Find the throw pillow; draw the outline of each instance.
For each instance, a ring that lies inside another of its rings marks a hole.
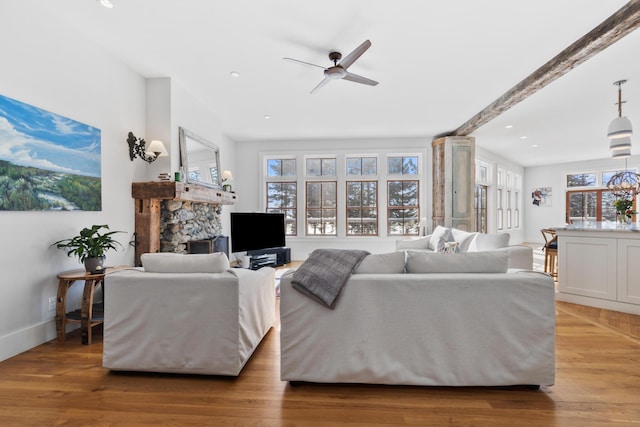
[[[474,232],[469,232],[453,228],[452,227],[451,232],[454,241],[459,243],[457,251],[462,252],[467,252],[471,243],[474,238],[478,233]]]
[[[378,254],[371,254],[364,258],[354,272],[354,274],[399,274],[404,273],[405,263],[405,252],[390,252],[392,253]]]
[[[452,241],[451,231],[448,227],[437,226],[434,230],[429,240],[429,249],[434,250],[432,251],[437,251],[438,246],[441,238],[444,238],[444,241]]]
[[[481,233],[477,233],[476,237],[472,240],[469,246],[468,250],[469,252],[486,251],[494,250],[502,248],[506,248],[509,244],[510,236],[508,233],[493,233],[489,234]]]
[[[419,252],[407,251],[406,273],[506,273],[508,268],[509,260],[509,253],[505,250],[500,251],[470,252],[464,252],[449,254],[441,253]]]
[[[220,273],[230,268],[229,262],[226,254],[222,253],[200,254],[188,254],[188,255],[173,253],[147,253],[141,255],[141,261],[145,271],[159,273]]]
[[[410,249],[428,249],[429,247],[430,235],[413,239],[399,240],[396,241],[396,251],[400,251]]]

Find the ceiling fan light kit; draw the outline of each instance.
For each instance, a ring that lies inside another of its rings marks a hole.
[[[310,93],[314,93],[332,80],[337,80],[342,79],[371,86],[376,86],[378,82],[356,74],[347,71],[350,66],[372,45],[368,39],[364,42],[345,57],[343,58],[341,52],[333,51],[329,53],[329,59],[333,62],[333,66],[325,67],[291,58],[282,58],[286,60],[323,69],[324,78]]]

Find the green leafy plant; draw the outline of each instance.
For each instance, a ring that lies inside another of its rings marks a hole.
[[[114,240],[112,236],[117,233],[123,233],[123,231],[114,231],[100,232],[101,229],[109,230],[109,225],[94,225],[90,228],[83,228],[78,235],[71,238],[61,240],[53,243],[51,246],[55,246],[60,249],[66,249],[68,257],[75,256],[82,262],[90,258],[99,258],[104,257],[106,252],[110,249],[116,250],[123,247],[118,241]]]
[[[621,217],[625,216],[629,218],[633,215],[638,213],[632,210],[633,204],[633,200],[628,199],[624,198],[619,198],[614,201],[613,204],[617,214]]]

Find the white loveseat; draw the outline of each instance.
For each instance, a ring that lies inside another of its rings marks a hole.
[[[533,252],[532,248],[522,245],[509,245],[510,235],[507,233],[488,233],[468,232],[454,228],[438,226],[434,230],[432,234],[417,238],[401,240],[396,241],[396,251],[403,251],[405,250],[434,252],[441,251],[450,243],[456,243],[456,252],[473,252],[499,250],[499,249],[506,250],[509,254],[509,268],[533,269]]]
[[[333,309],[329,309],[306,296],[292,287],[292,271],[281,278],[281,380],[297,382],[399,384],[434,386],[504,386],[521,385],[540,386],[553,384],[555,379],[555,327],[554,282],[549,276],[538,272],[507,269],[507,254],[503,251],[449,254],[408,251],[406,261],[404,252],[368,255],[345,284]]]
[[[104,343],[103,366],[112,370],[221,375],[238,375],[262,339],[275,323],[275,308],[274,269],[266,267],[257,271],[230,268],[225,254],[184,255],[165,253],[142,255],[143,268],[126,270],[108,275],[105,281]]]

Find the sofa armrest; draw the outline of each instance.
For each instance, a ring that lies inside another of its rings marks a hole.
[[[533,249],[527,246],[521,245],[513,245],[505,248],[509,254],[509,268],[513,268],[529,270],[533,270]]]

